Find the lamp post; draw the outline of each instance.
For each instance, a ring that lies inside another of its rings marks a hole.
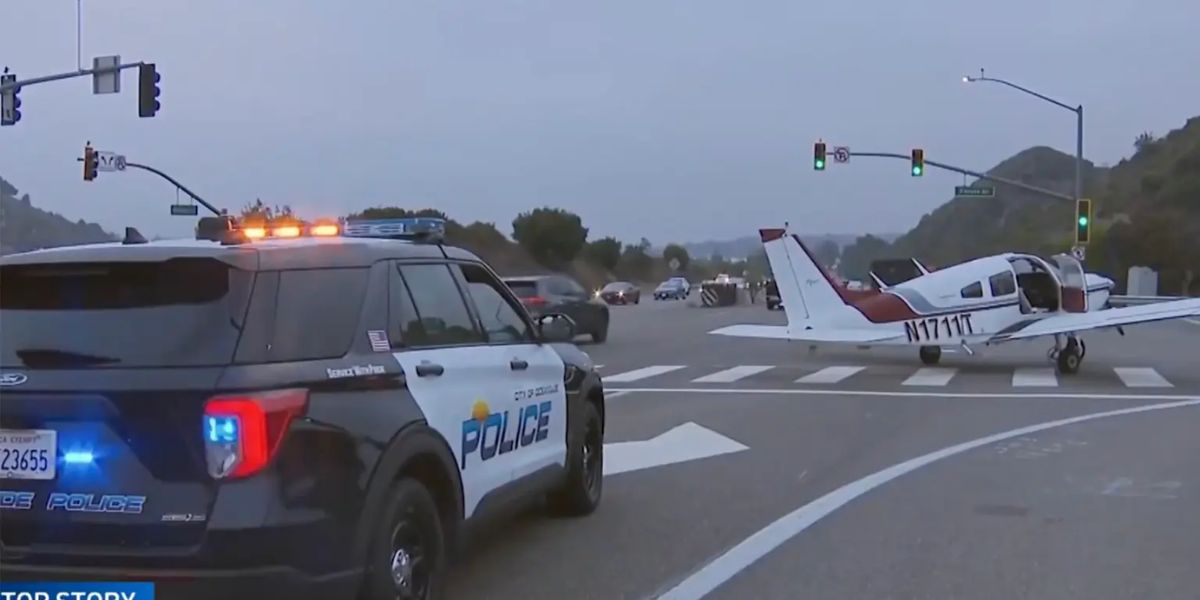
[[[984,71],[981,67],[979,76],[965,76],[961,79],[966,83],[981,82],[991,82],[1001,84],[1025,93],[1075,113],[1077,129],[1075,177],[1073,198],[1078,201],[1082,196],[1083,133],[1083,105],[1074,107],[1029,89],[1005,80],[986,76]]]

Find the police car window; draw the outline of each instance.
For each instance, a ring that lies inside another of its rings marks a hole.
[[[960,292],[961,297],[966,298],[981,298],[983,295],[983,290],[981,282],[976,282],[964,287]]]
[[[419,265],[401,265],[399,269],[406,283],[417,313],[416,320],[401,324],[404,344],[411,346],[435,346],[483,343],[483,335],[479,332],[471,318],[463,297],[447,265],[443,264],[423,264]]]
[[[247,319],[248,323],[237,353],[237,363],[247,363],[313,360],[341,357],[348,351],[356,332],[367,288],[368,271],[364,268],[323,268],[259,272]]]
[[[501,284],[484,269],[476,265],[461,265],[461,271],[468,286],[469,294],[474,303],[481,322],[486,332],[489,343],[511,343],[531,340],[532,336],[528,327],[518,311],[503,295],[500,288]]]
[[[49,368],[158,367],[227,365],[232,359],[244,321],[254,274],[208,258],[181,258],[156,262],[137,262],[18,265],[4,266],[0,271],[0,364],[6,367]]]
[[[1005,271],[994,275],[989,278],[989,283],[992,296],[997,297],[1009,295],[1016,292],[1016,285],[1012,272]]]

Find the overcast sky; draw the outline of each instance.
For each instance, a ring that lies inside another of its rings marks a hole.
[[[1074,153],[1074,114],[997,85],[961,83],[961,76],[980,68],[1086,109],[1085,155],[1103,165],[1129,155],[1135,136],[1146,129],[1162,135],[1200,112],[1200,3],[1195,0],[850,0],[475,0],[83,0],[83,58],[118,53],[124,61],[157,62],[162,78],[162,111],[153,119],[137,118],[135,72],[127,72],[120,95],[93,96],[87,77],[24,88],[21,123],[0,130],[0,173],[45,209],[100,223],[112,232],[130,224],[152,234],[189,235],[195,219],[168,216],[175,190],[148,173],[112,173],[85,184],[78,162],[85,141],[165,170],[215,204],[235,209],[254,199],[295,206],[304,216],[336,215],[374,205],[440,208],[459,221],[491,220],[507,235],[517,212],[546,204],[579,212],[594,238],[612,234],[629,241],[645,236],[656,242],[738,237],[786,221],[801,232],[903,231],[950,197],[961,176],[934,172],[914,180],[903,161],[858,159],[817,174],[810,166],[815,139],[857,150],[902,152],[924,146],[928,158],[983,170],[1029,145],[1046,144]],[[2,0],[0,63],[24,78],[76,68],[76,0]]]

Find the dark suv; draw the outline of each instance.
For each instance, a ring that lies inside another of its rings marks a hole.
[[[153,580],[161,597],[437,598],[444,582],[447,559],[481,517],[534,495],[545,495],[554,511],[588,515],[601,500],[604,409],[602,385],[588,357],[570,344],[570,321],[551,315],[534,321],[485,263],[463,250],[434,243],[342,237],[249,241],[233,231],[219,241],[130,242],[44,250],[0,258],[0,542],[0,570],[5,581]]]
[[[537,275],[539,276],[506,277],[503,281],[520,299],[530,313],[536,315],[555,313],[567,315],[575,322],[577,333],[589,335],[595,343],[602,343],[606,340],[609,326],[609,310],[606,304],[587,292],[571,278],[561,275]]]

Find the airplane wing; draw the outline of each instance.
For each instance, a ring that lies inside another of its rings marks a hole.
[[[1088,330],[1174,319],[1200,315],[1200,298],[1196,298],[1121,308],[1116,308],[1090,312],[1059,315],[1038,319],[1032,319],[1020,322],[1016,325],[998,333],[990,339],[989,344],[1056,334],[1073,333]]]
[[[789,333],[787,326],[770,325],[743,324],[728,326],[710,331],[709,334],[744,337],[793,340],[809,342],[842,343],[849,343],[854,344],[879,342],[903,338],[905,335],[898,335],[890,332],[862,329],[800,330]]]

